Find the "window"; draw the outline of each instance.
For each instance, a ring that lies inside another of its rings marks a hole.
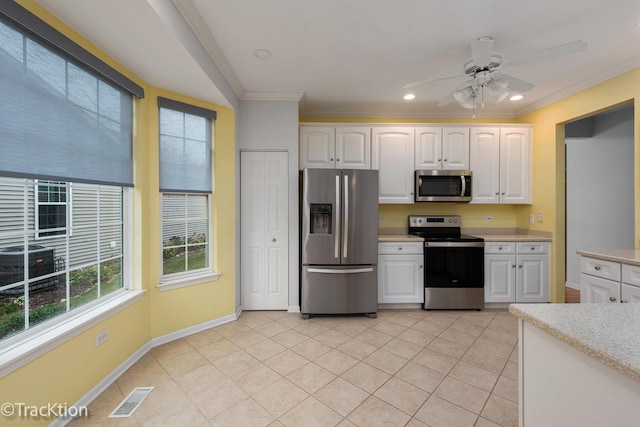
[[[58,337],[69,331],[69,324],[60,321],[34,331],[32,327],[56,318],[73,319],[75,309],[79,313],[104,312],[103,297],[116,294],[125,287],[125,272],[129,271],[125,243],[128,188],[133,186],[132,136],[133,122],[133,96],[144,96],[141,88],[14,2],[1,2],[0,7],[0,160],[0,339],[9,344],[44,348],[47,340],[21,340],[21,333],[26,332],[28,337],[40,333]]]
[[[67,196],[71,189],[71,184],[55,181],[36,181],[36,188],[35,193],[36,201],[35,230],[37,239],[67,234],[67,219],[72,209],[68,208],[71,198]]]
[[[182,279],[211,272],[211,215],[210,211],[212,188],[212,121],[215,117],[215,112],[159,97],[160,190],[162,194],[162,282]]]

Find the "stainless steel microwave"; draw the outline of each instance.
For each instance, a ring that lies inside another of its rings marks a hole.
[[[472,198],[472,171],[468,170],[415,170],[415,202],[470,202]]]

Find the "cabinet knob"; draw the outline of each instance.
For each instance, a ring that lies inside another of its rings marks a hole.
[[[331,158],[330,157],[330,161],[333,161],[335,159]]]
[[[423,267],[423,265],[420,265],[419,268],[422,269]]]
[[[495,195],[497,196],[501,193],[498,192],[496,192]]]
[[[503,250],[503,247],[501,246],[499,246],[498,250]]]
[[[629,301],[621,300],[620,299],[620,303],[626,303]]]
[[[523,265],[519,265],[518,268],[522,269],[523,267]]]
[[[449,160],[445,158],[444,161],[447,162]]]
[[[401,250],[404,248],[400,247],[397,249],[401,251]]]
[[[335,158],[337,159],[335,160],[339,162],[341,160],[339,158]]]
[[[513,263],[512,268],[514,268],[515,270],[516,266],[515,263],[514,265]]]
[[[500,194],[504,196],[505,194],[505,192],[503,192]]]
[[[530,249],[532,250],[530,251],[534,251],[535,249],[536,248],[532,246]]]
[[[276,238],[274,238],[273,237],[272,242],[276,242]]]
[[[601,269],[601,267],[597,265],[593,268],[597,271],[600,271]]]
[[[617,299],[616,298],[612,296],[613,297],[611,297],[608,299],[612,302],[615,302]]]

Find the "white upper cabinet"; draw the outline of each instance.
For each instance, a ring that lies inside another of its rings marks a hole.
[[[516,128],[481,127],[470,129],[470,167],[473,172],[472,203],[531,204],[531,141],[529,128]]]
[[[372,169],[379,169],[379,203],[409,204],[414,203],[414,127],[373,127],[372,132]]]
[[[371,169],[371,127],[347,127],[321,126],[300,126],[300,161],[299,168],[358,169]]]
[[[519,204],[531,204],[531,152],[530,129],[516,128],[500,128],[500,203]]]
[[[331,169],[335,168],[335,128],[332,126],[310,126],[308,127],[300,127],[300,145],[299,143],[300,156],[299,169],[309,168],[327,168]]]
[[[341,169],[371,169],[371,128],[367,127],[338,127],[336,130],[336,168]]]
[[[422,170],[465,170],[469,169],[469,128],[416,127],[415,158],[415,169]]]

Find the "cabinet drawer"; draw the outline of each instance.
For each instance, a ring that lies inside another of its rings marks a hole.
[[[423,254],[423,243],[419,242],[385,242],[378,244],[378,254]]]
[[[515,242],[485,242],[485,248],[484,252],[488,254],[514,253],[515,253]]]
[[[640,286],[640,266],[630,265],[626,264],[622,264],[622,282],[628,284],[635,286]]]
[[[516,242],[516,252],[520,254],[527,254],[548,253],[548,242]]]
[[[615,281],[620,281],[621,277],[621,264],[619,263],[608,261],[585,257],[581,257],[581,273],[590,275]]]

